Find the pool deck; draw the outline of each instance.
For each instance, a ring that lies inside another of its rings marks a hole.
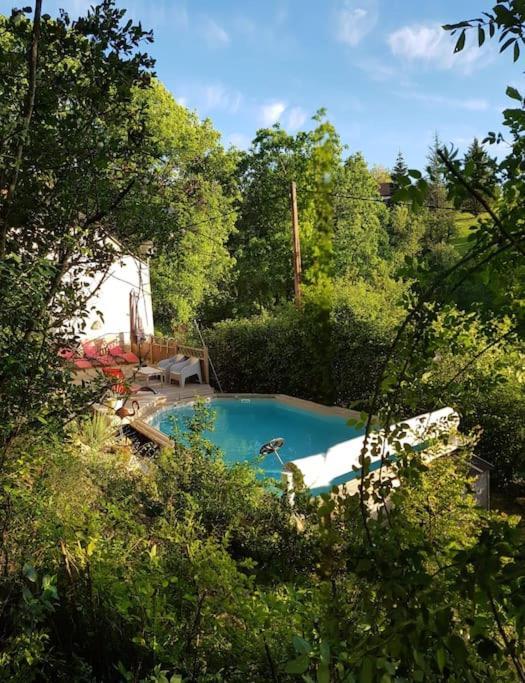
[[[119,365],[128,381],[138,384],[148,385],[155,390],[156,394],[149,392],[141,392],[130,397],[127,402],[129,406],[132,400],[136,400],[139,404],[138,418],[148,419],[160,408],[184,402],[193,400],[199,396],[208,397],[214,395],[214,389],[208,384],[201,384],[189,382],[183,387],[173,384],[167,384],[154,379],[147,382],[134,379],[137,367],[133,365]],[[100,377],[100,371],[94,369],[75,372],[74,383],[88,382]],[[99,412],[110,413],[104,406],[95,406]],[[133,422],[133,419],[123,419],[124,424]]]

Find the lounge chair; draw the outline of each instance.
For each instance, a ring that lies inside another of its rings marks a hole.
[[[58,351],[58,355],[67,362],[72,363],[78,369],[92,369],[93,365],[88,359],[80,357],[76,357],[76,353],[71,349],[61,349]]]
[[[162,360],[157,363],[157,367],[161,368],[167,372],[169,371],[171,367],[181,364],[189,358],[182,354],[178,354],[174,356],[163,360]]]
[[[85,358],[75,358],[77,359],[73,359],[73,363],[77,369],[93,369],[93,365],[90,361]]]
[[[107,354],[101,354],[99,350],[96,345],[92,342],[86,342],[81,346],[83,347],[84,355],[88,360],[99,365],[104,366],[110,366],[115,363],[115,359],[111,355]]]
[[[175,380],[181,387],[185,386],[186,379],[196,376],[198,379],[199,383],[202,383],[202,378],[200,360],[195,357],[191,357],[185,362],[172,366],[168,371],[168,381],[170,384]]]
[[[122,349],[120,345],[116,344],[108,345],[108,354],[118,362],[134,364],[139,364],[140,362],[138,356],[131,351],[127,352]]]
[[[109,368],[103,367],[102,371],[105,376],[111,379],[119,380],[110,386],[110,390],[114,393],[127,396],[136,394],[142,391],[148,391],[154,394],[158,394],[152,387],[144,385],[145,386],[134,384],[127,384],[125,376],[123,372],[120,368]]]

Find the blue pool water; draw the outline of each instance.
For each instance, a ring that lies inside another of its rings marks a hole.
[[[277,437],[283,437],[286,444],[278,451],[284,462],[312,455],[326,452],[330,447],[359,435],[363,432],[348,426],[345,417],[326,415],[285,404],[275,399],[252,399],[248,400],[226,399],[215,399],[210,402],[210,407],[215,414],[215,427],[213,431],[205,432],[203,435],[223,451],[226,462],[231,463],[246,461],[263,470],[264,476],[279,478],[282,468],[275,454],[262,457],[258,453],[262,445]],[[187,430],[187,420],[193,415],[193,406],[189,404],[160,412],[151,422],[152,426],[171,436],[174,422],[184,435]]]

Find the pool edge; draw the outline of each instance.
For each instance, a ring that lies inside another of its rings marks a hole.
[[[301,408],[317,414],[336,416],[351,419],[359,419],[361,415],[359,411],[343,408],[339,406],[328,406],[308,400],[295,397],[284,394],[270,393],[247,393],[215,392],[209,396],[203,397],[206,402],[215,399],[272,399],[293,407]],[[177,400],[165,401],[161,405],[148,406],[138,419],[148,425],[148,428],[160,438],[166,438],[165,434],[151,424],[152,419],[165,410],[190,403],[191,403],[200,397],[194,396]]]

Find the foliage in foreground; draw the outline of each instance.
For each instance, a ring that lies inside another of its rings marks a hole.
[[[197,423],[191,449],[178,447],[139,467],[126,448],[104,438],[101,427],[76,429],[64,444],[51,440],[36,447],[19,443],[16,462],[6,477],[1,502],[7,512],[0,549],[3,571],[0,581],[2,651],[0,680],[161,681],[164,674],[194,681],[315,680],[319,681],[470,680],[513,681],[509,652],[520,658],[525,609],[519,598],[524,563],[514,544],[514,531],[505,519],[478,511],[466,491],[464,459],[438,460],[428,468],[414,463],[400,474],[405,483],[394,495],[395,506],[387,517],[368,521],[368,540],[355,498],[327,497],[314,504],[300,493],[296,510],[259,482],[249,466],[226,467],[220,454],[199,436]]]
[[[143,109],[133,101],[133,92],[149,88],[153,60],[139,49],[152,36],[133,22],[123,23],[124,11],[116,9],[112,0],[105,0],[85,16],[73,21],[63,12],[55,19],[45,13],[30,22],[25,9],[0,18],[0,135],[3,142],[0,176],[0,288],[3,304],[0,311],[0,448],[16,436],[44,422],[58,426],[78,411],[83,411],[91,396],[71,383],[71,374],[57,353],[62,349],[76,346],[92,303],[90,297],[116,257],[108,235],[114,226],[117,209],[134,186],[141,183],[151,162]]]

